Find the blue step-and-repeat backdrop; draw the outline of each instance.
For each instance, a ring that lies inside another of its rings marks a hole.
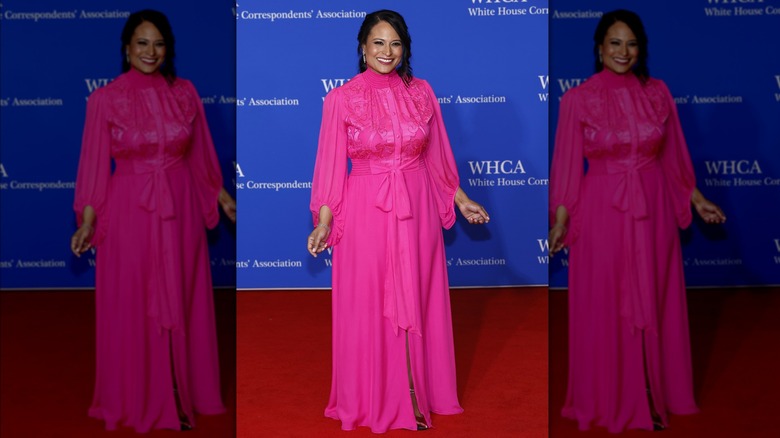
[[[121,32],[128,14],[144,8],[158,9],[169,17],[176,39],[176,64],[178,75],[193,82],[202,98],[228,190],[234,193],[235,129],[235,5],[232,1],[195,0],[186,2],[171,0],[142,1],[120,0],[110,2],[94,0],[57,1],[53,0],[4,0],[0,3],[1,61],[0,88],[0,199],[2,219],[0,237],[0,288],[11,289],[87,288],[94,286],[95,253],[88,253],[80,258],[73,256],[69,248],[70,237],[76,228],[72,205],[87,98],[92,91],[106,84],[121,73]],[[223,217],[220,226],[209,234],[214,284],[218,286],[235,286],[235,227]]]
[[[555,132],[560,95],[592,74],[592,33],[602,12],[629,7],[642,15],[650,37],[650,74],[665,80],[675,97],[701,190],[725,209],[729,219],[724,226],[708,226],[698,221],[681,234],[689,286],[780,284],[780,236],[777,225],[780,207],[780,58],[775,53],[780,34],[780,0],[594,1],[557,0],[547,1],[448,0],[434,1],[313,0],[191,1],[158,0],[154,2],[77,0],[71,2],[6,0],[0,3],[0,214],[0,288],[91,288],[94,280],[94,253],[76,259],[67,246],[75,225],[72,202],[87,95],[120,74],[120,31],[129,12],[151,6],[168,14],[177,38],[177,65],[180,76],[192,80],[202,96],[227,186],[239,199],[239,229],[223,221],[210,237],[215,285],[244,288],[327,288],[330,283],[330,255],[312,259],[305,250],[305,239],[311,227],[308,201],[324,94],[357,74],[356,34],[366,12],[389,7],[405,15],[413,38],[413,71],[433,86],[442,109],[465,191],[489,210],[493,222],[484,227],[470,226],[461,219],[444,234],[452,286],[542,285],[548,283],[547,220],[548,136]],[[549,280],[552,287],[566,286],[566,255],[549,261]]]
[[[780,0],[667,0],[643,1],[591,0],[586,2],[574,0],[552,0],[550,14],[550,148],[557,123],[560,98],[564,92],[593,74],[593,32],[602,13],[621,8],[633,10],[641,16],[649,38],[648,61],[651,75],[665,81],[675,99],[697,177],[697,185],[704,194],[723,208],[728,218],[723,226],[706,225],[696,217],[690,228],[681,233],[687,285],[694,286],[780,285],[780,99]],[[566,286],[567,260],[564,256],[552,259],[550,265],[550,287]]]
[[[366,0],[310,1],[240,0],[237,12],[237,188],[239,207],[237,278],[238,288],[329,288],[331,254],[312,259],[304,247],[312,224],[308,207],[324,95],[357,74],[357,33],[366,14],[385,7],[403,14],[412,36],[412,64],[415,76],[428,80],[439,100],[461,178],[461,185],[470,197],[484,205],[492,218],[489,226],[469,225],[460,217],[452,229],[444,233],[451,286],[543,285],[547,283],[546,216],[548,167],[547,150],[547,49],[548,1],[542,0],[497,1],[475,0],[419,1],[414,0],[382,1]]]

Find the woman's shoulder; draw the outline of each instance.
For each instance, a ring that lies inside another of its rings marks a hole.
[[[325,95],[325,102],[334,103],[339,102],[350,101],[356,99],[362,99],[368,87],[364,79],[361,74],[358,74],[349,79],[345,80],[343,84],[333,88]]]
[[[325,99],[331,101],[335,99],[343,99],[345,95],[350,95],[355,94],[363,90],[365,87],[359,74],[349,79],[344,80],[343,84],[334,87],[329,91],[327,93]]]
[[[604,86],[598,73],[597,73],[583,79],[579,78],[573,79],[575,78],[566,79],[560,78],[554,79],[559,82],[562,87],[566,88],[562,96],[563,99],[569,100],[576,97],[580,97],[584,94],[587,94],[599,90],[604,87]]]
[[[117,99],[126,94],[126,90],[128,89],[128,81],[124,74],[120,74],[120,75],[109,81],[104,85],[97,88],[90,93],[88,99],[89,104],[93,106],[100,104],[102,106],[116,101]]]
[[[423,86],[431,88],[429,82],[425,79],[415,76],[414,76],[409,83],[409,86]]]
[[[352,80],[350,80],[341,85],[330,90],[326,95],[323,100],[323,106],[336,106],[341,104],[345,99],[345,89],[348,95],[352,95],[356,94],[353,86],[348,86]]]
[[[194,86],[193,82],[187,79],[181,77],[177,77],[171,85],[174,88],[186,89],[187,90],[196,91],[196,87]]]
[[[606,87],[598,73],[583,80],[578,84],[568,89],[563,95],[560,102],[560,111],[573,111],[583,116],[588,115],[596,115],[602,113],[604,108],[603,95],[603,91]]]
[[[592,75],[581,81],[578,85],[573,87],[568,90],[566,94],[577,95],[581,95],[590,93],[597,92],[607,87],[607,85],[600,74],[597,73]]]
[[[561,97],[561,104],[570,104],[575,101],[579,101],[585,95],[591,94],[597,89],[591,81],[591,77],[583,81],[577,85],[572,87],[565,91]]]
[[[129,85],[125,72],[111,80],[107,84],[96,89],[90,94],[90,99],[94,97],[100,98],[104,98],[109,95],[120,92],[127,89]]]
[[[344,81],[343,85],[333,88],[330,92],[335,92],[339,90],[338,92],[351,91],[356,90],[360,90],[365,89],[367,85],[361,73],[358,73],[351,78]]]
[[[662,80],[654,77],[649,77],[645,84],[645,89],[656,92],[660,94],[667,95],[672,95],[666,83]]]
[[[433,94],[433,88],[427,80],[417,77],[413,77],[411,81],[410,81],[408,85],[408,89],[412,92],[416,91],[428,94]]]

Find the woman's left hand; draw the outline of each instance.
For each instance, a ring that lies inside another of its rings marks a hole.
[[[78,258],[83,253],[92,248],[91,240],[94,234],[94,229],[90,224],[85,222],[73,235],[71,239],[71,250]]]
[[[698,214],[706,223],[717,224],[723,223],[726,221],[726,217],[720,207],[705,198],[696,188],[692,197],[692,202]]]
[[[226,191],[223,186],[220,192],[218,199],[218,201],[222,209],[228,218],[234,223],[236,222],[236,203],[232,196]]]
[[[468,222],[472,224],[484,224],[489,222],[490,218],[483,206],[476,202],[470,199],[467,199],[458,204],[461,213]]]
[[[454,197],[455,203],[460,210],[462,215],[466,218],[469,223],[474,224],[481,224],[488,223],[490,219],[489,216],[483,206],[471,200],[463,190],[461,187],[458,187]]]
[[[694,204],[695,209],[699,215],[706,223],[716,224],[724,223],[726,219],[725,215],[718,206],[705,198],[701,201]]]
[[[315,227],[310,234],[307,240],[307,250],[312,256],[316,258],[318,254],[326,250],[328,246],[327,240],[331,231],[329,226],[323,223]]]

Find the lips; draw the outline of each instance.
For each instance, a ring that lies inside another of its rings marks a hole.
[[[379,63],[387,65],[391,65],[394,61],[394,59],[382,58],[376,58]]]

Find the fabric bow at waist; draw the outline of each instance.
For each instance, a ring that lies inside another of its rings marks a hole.
[[[384,175],[376,196],[376,207],[385,212],[394,212],[398,219],[403,220],[411,218],[411,212],[408,188],[403,173],[407,171],[412,171],[425,168],[424,160],[416,159],[408,162],[360,160],[352,160],[352,168],[351,175]]]
[[[176,269],[173,255],[176,251],[165,227],[175,226],[170,220],[176,216],[173,195],[167,173],[172,170],[185,168],[183,157],[168,161],[161,160],[143,161],[137,160],[131,161],[117,160],[116,175],[149,175],[140,194],[140,207],[151,213],[157,213],[151,227],[150,239],[152,243],[151,264],[151,280],[147,310],[147,314],[156,320],[160,329],[175,330],[181,329],[183,320],[181,303],[183,299],[183,292],[179,282],[174,280]]]
[[[636,161],[592,160],[588,160],[588,173],[592,175],[619,175],[620,179],[614,193],[612,201],[613,207],[622,212],[628,212],[636,219],[642,219],[647,217],[647,200],[640,176],[640,171],[656,168],[657,162],[654,157],[647,157]]]
[[[384,302],[383,315],[390,320],[396,336],[399,328],[415,334],[421,334],[418,319],[417,299],[414,287],[409,244],[409,228],[412,215],[411,210],[410,197],[404,174],[406,172],[417,171],[426,167],[422,158],[406,162],[362,160],[352,160],[351,176],[376,175],[384,175],[377,192],[375,206],[382,211],[388,213],[387,258],[387,272],[384,284]]]
[[[656,305],[654,301],[655,279],[649,277],[649,249],[647,239],[637,234],[637,220],[648,217],[648,209],[646,195],[639,172],[658,169],[658,162],[652,157],[635,161],[617,161],[597,160],[589,161],[589,173],[596,175],[619,175],[620,179],[613,195],[612,204],[618,211],[631,213],[623,226],[621,268],[624,273],[621,282],[622,291],[619,296],[621,315],[628,319],[632,334],[636,329],[657,335]]]
[[[145,210],[149,212],[157,212],[162,219],[171,219],[175,217],[174,201],[170,184],[167,174],[168,171],[185,167],[183,157],[179,157],[173,160],[163,162],[158,160],[148,161],[143,161],[137,160],[126,162],[117,160],[117,164],[116,173],[122,175],[132,174],[149,176],[142,190],[139,201],[139,205]]]

